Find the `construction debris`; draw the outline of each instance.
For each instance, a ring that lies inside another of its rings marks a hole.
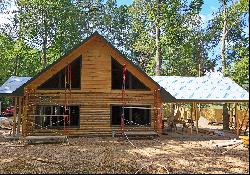
[[[0,130],[1,128],[6,129],[12,129],[13,121],[11,118],[5,117],[0,117]]]
[[[242,140],[238,140],[234,139],[232,140],[223,140],[222,143],[217,143],[213,144],[213,147],[222,147],[230,146],[234,145],[241,144],[244,142]]]

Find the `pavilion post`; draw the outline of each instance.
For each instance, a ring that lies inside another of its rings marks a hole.
[[[21,122],[22,108],[22,97],[19,97],[18,102],[19,103],[18,106],[18,120],[17,124],[18,122],[17,129],[17,134],[20,134],[20,126]]]
[[[23,108],[22,123],[22,134],[25,138],[27,131],[27,112],[28,98],[27,96],[24,96],[23,101]]]
[[[190,111],[191,115],[191,130],[190,131],[192,135],[192,131],[193,117],[193,103],[191,103],[191,113]]]
[[[239,132],[239,122],[237,110],[237,105],[239,104],[235,103],[235,116],[236,128],[236,132],[238,137],[240,133]]]
[[[198,118],[199,114],[199,111],[197,105],[199,104],[195,103],[196,111],[196,131],[198,135],[198,122],[199,116]]]
[[[14,106],[13,119],[13,136],[16,135],[16,123],[17,109],[17,98],[19,97],[14,97]]]
[[[196,132],[198,135],[198,115],[197,104],[195,101],[194,106],[194,112],[196,127]]]

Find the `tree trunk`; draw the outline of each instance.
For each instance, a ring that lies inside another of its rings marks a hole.
[[[227,105],[227,103],[224,103],[223,106],[223,130],[229,130],[229,115]]]
[[[222,68],[222,72],[223,76],[226,76],[226,59],[225,50],[226,46],[225,45],[226,41],[227,29],[227,16],[226,5],[226,0],[222,0],[223,6],[223,30],[221,40],[221,50]],[[227,104],[223,104],[223,130],[229,130],[229,118]]]
[[[227,9],[226,4],[227,6],[226,1],[227,0],[222,0],[223,6],[223,29],[221,39],[221,53],[222,73],[224,77],[226,74],[226,62],[225,49],[226,45],[225,47],[226,40],[227,30],[227,14],[226,7]]]
[[[18,76],[18,55],[16,55],[15,60],[14,74],[16,76]]]
[[[156,73],[155,71],[156,75],[156,76],[160,76],[161,74],[161,60],[160,45],[160,31],[158,27],[156,27]]]
[[[47,60],[46,53],[47,49],[46,51],[47,43],[47,39],[48,35],[47,26],[46,17],[46,13],[44,13],[44,22],[43,20],[44,24],[44,29],[43,44],[43,49],[42,47],[43,53],[43,68],[46,68],[47,64]]]
[[[224,77],[226,74],[226,61],[225,50],[225,46],[226,32],[227,34],[226,28],[227,22],[228,21],[224,20],[223,31],[221,39],[221,57],[222,69],[222,73]]]
[[[160,4],[160,0],[158,0],[157,3],[157,17],[155,26],[156,34],[156,59],[155,57],[156,61],[156,67],[155,72],[156,76],[160,76],[161,74],[161,66],[162,62],[161,57],[160,40],[160,27],[158,26],[159,24],[160,8],[159,10],[160,6],[159,8]]]

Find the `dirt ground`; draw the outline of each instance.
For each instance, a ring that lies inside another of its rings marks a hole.
[[[187,134],[170,133],[159,138],[149,139],[126,139],[107,137],[103,138],[99,137],[91,138],[81,137],[68,139],[68,143],[54,144],[43,144],[27,145],[20,141],[7,141],[2,137],[8,131],[0,130],[0,174],[13,173],[46,173],[75,174],[118,173],[127,173],[131,174],[140,173],[168,173],[197,174],[204,173],[209,174],[226,173],[249,174],[249,148],[241,144],[236,147],[231,146],[220,148],[214,147],[212,144],[236,138],[236,136],[231,134],[225,134],[225,136],[211,136],[203,134]]]

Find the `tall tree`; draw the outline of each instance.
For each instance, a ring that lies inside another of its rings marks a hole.
[[[149,1],[134,1],[131,8],[131,13],[133,17],[132,27],[134,31],[137,35],[133,47],[136,54],[137,54],[138,60],[149,74],[154,75],[198,75],[199,69],[198,64],[201,64],[204,70],[213,66],[213,62],[209,60],[205,49],[206,43],[201,41],[204,37],[204,31],[202,31],[200,27],[201,21],[199,15],[203,1],[201,0],[194,0],[189,3],[186,1],[172,0],[168,1],[158,0],[153,0]]]
[[[221,52],[218,56],[221,60],[221,70],[224,77],[230,75],[230,66],[234,62],[239,58],[237,51],[235,48],[236,45],[244,40],[245,36],[244,28],[246,25],[246,20],[245,16],[249,10],[247,5],[249,1],[245,0],[234,1],[224,0],[220,0],[221,5],[221,9],[216,13],[214,17],[210,22],[208,26],[208,33],[211,38],[210,43],[211,41],[211,48],[215,48],[219,46],[221,48]],[[229,117],[228,112],[227,105],[226,102],[223,106],[223,130],[229,130]]]
[[[50,1],[44,0],[22,0],[18,1],[18,8],[22,10],[22,12],[19,16],[20,22],[21,27],[25,28],[24,39],[26,43],[41,50],[43,68],[55,60],[56,58],[64,53],[75,44],[78,43],[81,37],[81,23],[78,21],[82,20],[79,18],[80,10],[69,0]]]

